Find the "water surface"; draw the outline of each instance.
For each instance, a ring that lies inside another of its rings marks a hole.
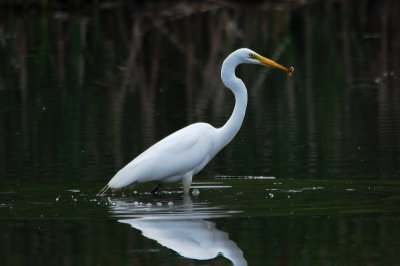
[[[200,194],[183,200],[180,186],[172,186],[156,196],[138,190],[151,189],[151,186],[139,186],[137,190],[123,192],[103,198],[94,197],[93,183],[82,184],[78,190],[71,184],[60,186],[33,185],[7,189],[2,195],[1,215],[3,252],[8,254],[2,259],[7,264],[106,264],[153,265],[159,263],[170,265],[185,264],[203,260],[210,264],[254,265],[277,264],[357,264],[361,263],[390,264],[397,262],[399,249],[398,240],[399,226],[400,183],[396,181],[341,181],[274,179],[253,179],[234,177],[209,179],[195,184]]]

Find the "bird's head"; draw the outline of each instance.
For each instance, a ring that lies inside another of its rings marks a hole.
[[[241,58],[242,63],[258,64],[267,66],[283,70],[287,72],[287,77],[289,78],[294,70],[294,68],[293,67],[287,68],[275,62],[274,61],[264,57],[253,51],[247,48],[241,48],[236,51],[235,54],[237,53],[237,57]]]

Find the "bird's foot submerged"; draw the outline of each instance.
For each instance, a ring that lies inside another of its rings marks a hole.
[[[97,194],[96,196],[104,196],[104,195],[110,188],[110,187],[108,184],[100,190]]]
[[[158,184],[154,187],[150,193],[154,194],[153,195],[158,191],[159,191],[159,190],[162,186],[162,184],[158,183],[160,184]]]

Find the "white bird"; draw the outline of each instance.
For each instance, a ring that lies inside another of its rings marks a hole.
[[[137,183],[156,181],[157,185],[152,191],[152,193],[156,192],[163,184],[173,183],[182,181],[184,195],[188,195],[193,176],[203,169],[212,158],[234,138],[240,128],[244,118],[247,104],[247,91],[245,85],[242,80],[235,76],[235,71],[236,67],[241,64],[259,64],[287,71],[287,78],[293,73],[293,67],[286,68],[271,60],[262,56],[251,50],[246,48],[242,48],[233,52],[224,60],[221,71],[221,78],[224,85],[232,91],[235,97],[235,106],[231,116],[224,126],[216,128],[206,123],[196,123],[188,126],[164,138],[149,148],[129,163],[119,171],[97,195],[102,196],[109,189],[120,189],[129,185]]]

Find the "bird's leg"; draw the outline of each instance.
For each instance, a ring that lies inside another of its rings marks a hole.
[[[111,189],[110,188],[108,184],[100,190],[97,194],[96,196],[104,196],[104,195],[107,191],[107,190]]]
[[[160,183],[156,185],[151,192],[153,195],[159,190],[162,185],[161,183]]]
[[[191,186],[192,180],[192,175],[184,177],[182,181],[183,189],[184,196],[185,196],[189,195],[189,190]]]

